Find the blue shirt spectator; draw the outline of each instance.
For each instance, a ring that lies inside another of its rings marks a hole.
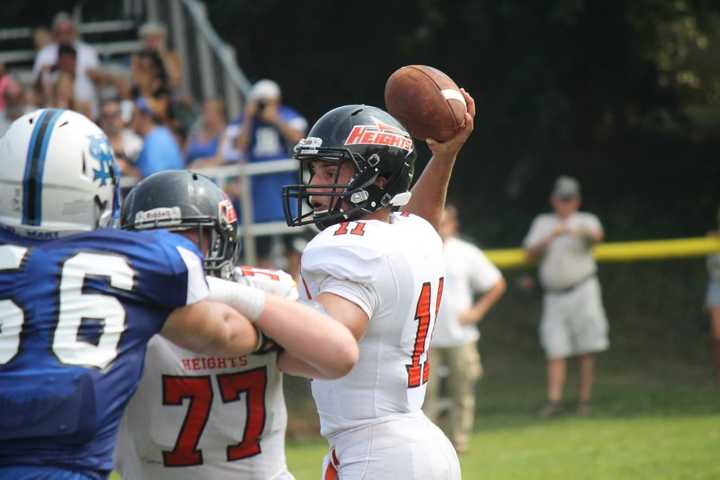
[[[300,114],[290,107],[281,104],[280,89],[276,83],[270,80],[261,80],[254,85],[249,96],[245,111],[236,121],[240,126],[240,132],[236,142],[238,149],[245,152],[247,161],[252,163],[276,160],[289,158],[293,147],[303,136],[307,128],[307,122]],[[297,180],[297,172],[282,172],[270,174],[253,176],[251,184],[254,209],[254,222],[284,221],[281,193],[282,187]]]
[[[170,129],[164,126],[157,125],[145,136],[143,148],[139,155],[136,165],[144,178],[161,170],[182,169],[184,165],[181,152],[175,139]]]
[[[152,100],[141,96],[136,102],[133,117],[133,127],[138,134],[144,137],[144,143],[135,165],[120,163],[123,173],[140,178],[144,178],[158,171],[184,168],[183,156],[175,138],[170,129],[159,123],[158,116],[152,106]]]
[[[203,109],[202,118],[189,137],[185,151],[185,156],[187,164],[192,168],[197,168],[220,164],[224,163],[219,153],[219,149],[222,137],[226,127],[226,123],[223,103],[216,99],[211,99],[204,102]]]

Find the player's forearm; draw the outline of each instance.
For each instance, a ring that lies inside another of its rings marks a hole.
[[[255,324],[285,349],[287,353],[306,363],[322,378],[338,378],[348,373],[354,366],[358,358],[358,348],[355,339],[346,327],[323,313],[297,302],[291,302],[268,294],[265,309]]]
[[[478,303],[479,308],[482,312],[483,316],[493,307],[504,294],[506,290],[506,282],[504,278],[500,278],[492,288],[488,291],[483,296]]]
[[[209,351],[199,353],[206,353],[229,356],[236,355],[242,355],[253,352],[257,348],[258,342],[258,332],[247,319],[238,312],[224,306],[223,313],[224,323],[214,341],[209,347]]]
[[[229,305],[243,314],[266,334],[272,338],[287,351],[316,368],[328,377],[342,377],[351,370],[358,358],[358,347],[354,337],[346,327],[320,311],[294,301],[289,301],[275,295],[267,294],[259,289],[212,277],[207,277],[210,292],[208,299]]]
[[[277,360],[278,367],[281,371],[287,374],[313,379],[331,379],[334,377],[325,377],[322,372],[311,365],[293,356],[286,351],[280,353]]]
[[[528,258],[532,260],[536,260],[543,256],[550,242],[542,242],[525,248],[525,252]]]
[[[281,134],[285,139],[288,145],[293,146],[302,139],[304,133],[294,128],[287,123],[281,120],[280,120],[275,124]]]
[[[448,156],[442,155],[434,155],[413,187],[411,198],[404,210],[421,217],[428,221],[437,231],[446,199],[448,186],[457,155]]]
[[[160,333],[177,345],[198,353],[209,354],[242,355],[252,352],[257,344],[257,332],[247,318],[226,305],[207,301],[203,301],[174,310],[170,315]],[[193,335],[187,335],[189,331],[193,331]]]

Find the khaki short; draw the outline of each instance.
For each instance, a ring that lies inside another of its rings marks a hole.
[[[601,290],[597,278],[591,278],[569,292],[559,293],[546,293],[544,297],[542,318],[540,328],[540,337],[542,346],[548,358],[564,358],[576,355],[599,352],[607,349],[609,345],[608,336],[608,323],[602,303]]]

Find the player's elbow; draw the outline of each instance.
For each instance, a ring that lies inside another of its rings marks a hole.
[[[335,379],[340,378],[348,374],[354,367],[357,363],[359,358],[359,351],[357,343],[348,331],[348,338],[338,343],[333,353],[330,357],[332,361],[328,362],[325,369],[324,374],[327,379]]]
[[[506,292],[507,288],[507,283],[504,277],[500,277],[495,286],[493,287],[497,293],[496,294],[498,298],[502,296]]]

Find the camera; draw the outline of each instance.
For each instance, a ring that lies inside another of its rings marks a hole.
[[[264,110],[267,106],[267,102],[263,100],[259,100],[257,103],[257,115],[262,115],[262,114]]]

